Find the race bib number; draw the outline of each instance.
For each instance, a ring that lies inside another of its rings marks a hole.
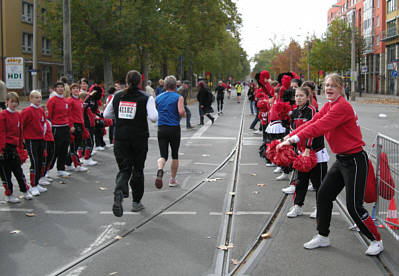
[[[135,117],[136,111],[136,107],[137,103],[135,102],[128,102],[122,101],[119,103],[119,107],[118,118],[121,119],[134,119]]]

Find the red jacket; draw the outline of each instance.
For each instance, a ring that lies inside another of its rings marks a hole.
[[[348,154],[360,152],[365,144],[363,140],[357,115],[348,101],[340,95],[335,101],[326,103],[319,112],[315,114],[312,120],[305,123],[289,134],[290,136],[297,135],[301,141],[302,140],[313,137],[317,137],[324,134],[328,143],[332,151],[337,154]]]
[[[46,118],[44,110],[40,107],[35,107],[31,105],[31,106],[25,108],[21,113],[22,121],[22,125],[23,135],[24,139],[34,140],[38,140],[43,139],[44,133],[44,126]]]
[[[54,137],[52,132],[52,128],[50,123],[47,119],[45,122],[45,130],[44,141],[54,141]]]
[[[84,120],[83,113],[84,112],[83,105],[83,101],[79,98],[75,98],[72,96],[66,100],[69,105],[69,120],[70,124],[78,123],[79,124],[84,124]]]
[[[58,95],[54,96],[48,100],[47,104],[48,114],[48,118],[51,122],[53,126],[62,126],[67,125],[72,126],[69,121],[69,107],[68,103],[66,99],[62,97],[62,98],[58,97]]]
[[[6,144],[16,145],[14,146],[22,147],[22,141],[23,141],[22,137],[21,117],[20,113],[16,111],[14,112],[10,112],[7,110],[3,110],[0,114],[0,153],[4,153],[4,148]]]

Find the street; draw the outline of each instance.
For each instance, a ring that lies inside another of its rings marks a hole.
[[[238,105],[234,96],[229,100],[225,99],[224,114],[217,117],[213,126],[206,117],[204,126],[199,127],[198,105],[191,105],[193,131],[185,128],[185,119],[181,119],[182,135],[179,157],[180,163],[177,179],[180,185],[174,188],[165,185],[161,191],[155,188],[156,161],[159,157],[156,124],[149,123],[151,135],[145,170],[145,193],[142,201],[146,209],[138,213],[130,212],[131,198],[124,200],[124,215],[120,218],[113,217],[112,210],[114,181],[117,169],[112,150],[99,151],[94,157],[100,164],[90,167],[88,172],[74,173],[68,178],[56,178],[47,192],[30,201],[23,201],[16,205],[6,204],[2,188],[0,200],[1,275],[223,275],[228,275],[251,248],[267,225],[271,236],[260,242],[247,262],[240,267],[239,275],[384,275],[388,272],[375,257],[369,257],[364,254],[365,248],[353,231],[348,230],[350,224],[338,206],[334,207],[331,229],[331,247],[309,251],[301,246],[316,233],[315,221],[309,218],[315,204],[315,192],[308,192],[304,208],[305,215],[289,220],[286,215],[292,204],[292,196],[284,196],[280,191],[288,182],[274,180],[273,168],[266,168],[264,159],[260,158],[258,152],[263,137],[252,133],[249,126],[254,117],[250,115],[247,100]],[[379,132],[399,141],[398,105],[368,104],[362,103],[362,97],[352,104],[359,117],[367,152]],[[389,270],[399,274],[399,265],[395,259],[398,242],[385,242],[389,235],[386,231],[381,230],[386,248],[383,254],[390,263]],[[169,178],[169,161],[164,178],[164,184]],[[25,175],[29,172],[28,162],[24,166]],[[318,96],[319,102],[325,102],[322,96]],[[388,115],[384,118],[378,117],[381,113]],[[330,152],[330,165],[334,158]]]

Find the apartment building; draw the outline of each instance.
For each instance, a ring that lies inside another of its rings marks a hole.
[[[384,94],[388,92],[387,88],[391,77],[387,75],[386,68],[385,42],[384,38],[386,33],[385,31],[386,27],[386,11],[387,0],[338,0],[330,9],[328,13],[328,25],[336,18],[345,20],[348,24],[352,24],[352,14],[355,13],[355,27],[359,30],[365,42],[362,55],[361,61],[356,64],[356,71],[358,72],[359,84],[358,90],[362,89],[368,92]]]
[[[24,88],[16,92],[27,95],[32,88],[32,62],[33,40],[33,0],[0,0],[0,13],[1,17],[0,24],[0,50],[1,58],[0,79],[6,80],[5,67],[6,58],[11,57],[22,57],[24,62],[23,68],[24,84]],[[37,75],[38,77],[38,88],[42,90],[43,94],[47,94],[49,89],[63,72],[63,67],[62,60],[56,56],[53,50],[55,43],[46,38],[39,26],[37,43],[38,69]],[[38,16],[45,15],[46,10],[39,5],[37,12]],[[40,0],[39,4],[46,0]]]

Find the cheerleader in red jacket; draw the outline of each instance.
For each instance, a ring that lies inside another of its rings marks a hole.
[[[337,74],[326,75],[325,84],[325,94],[328,101],[318,113],[316,113],[312,120],[304,124],[285,137],[285,141],[279,144],[278,147],[303,141],[310,138],[325,135],[326,139],[329,144],[331,149],[336,155],[336,160],[326,175],[318,192],[317,199],[317,226],[318,234],[311,240],[303,245],[307,249],[330,246],[330,242],[328,237],[332,211],[333,206],[333,202],[345,186],[346,192],[346,203],[348,211],[350,215],[360,230],[371,242],[366,252],[367,255],[376,255],[383,251],[383,244],[379,233],[371,217],[363,206],[364,194],[367,180],[368,170],[368,158],[366,153],[363,149],[364,143],[362,139],[362,135],[357,115],[348,101],[344,98],[344,80]]]
[[[21,165],[21,161],[18,152],[17,148],[23,149],[23,137],[21,123],[21,115],[15,110],[19,104],[19,98],[18,94],[14,92],[7,93],[6,100],[7,108],[0,113],[0,168],[5,179],[3,179],[3,185],[5,189],[6,201],[10,203],[17,203],[21,201],[13,195],[13,185],[11,179],[11,173],[13,173],[19,185],[20,191],[24,194],[24,198],[28,200],[32,199]]]
[[[46,118],[45,112],[40,106],[42,98],[40,91],[33,90],[29,97],[31,102],[30,106],[23,109],[21,113],[22,121],[23,136],[25,141],[25,145],[29,155],[30,161],[30,168],[31,194],[37,197],[41,193],[46,192],[47,188],[42,187],[41,185],[48,185],[51,183],[42,178],[41,180],[44,148],[44,142],[43,138],[44,134],[44,126]]]
[[[327,164],[329,157],[324,145],[324,136],[320,136],[315,138],[310,138],[297,144],[298,151],[304,155],[309,157],[310,150],[315,151],[317,158],[317,163],[315,167],[308,172],[304,172],[298,171],[298,181],[296,181],[296,185],[291,185],[281,191],[288,194],[295,193],[294,205],[286,215],[291,218],[302,215],[302,208],[308,188],[309,180],[311,180],[313,186],[316,191],[316,199],[317,197],[317,192],[321,184],[321,183],[327,172]],[[295,92],[295,97],[297,108],[291,113],[290,127],[292,131],[299,127],[306,122],[311,120],[316,113],[316,109],[309,104],[310,98],[310,91],[304,87],[298,87]],[[317,209],[309,216],[316,219]]]

